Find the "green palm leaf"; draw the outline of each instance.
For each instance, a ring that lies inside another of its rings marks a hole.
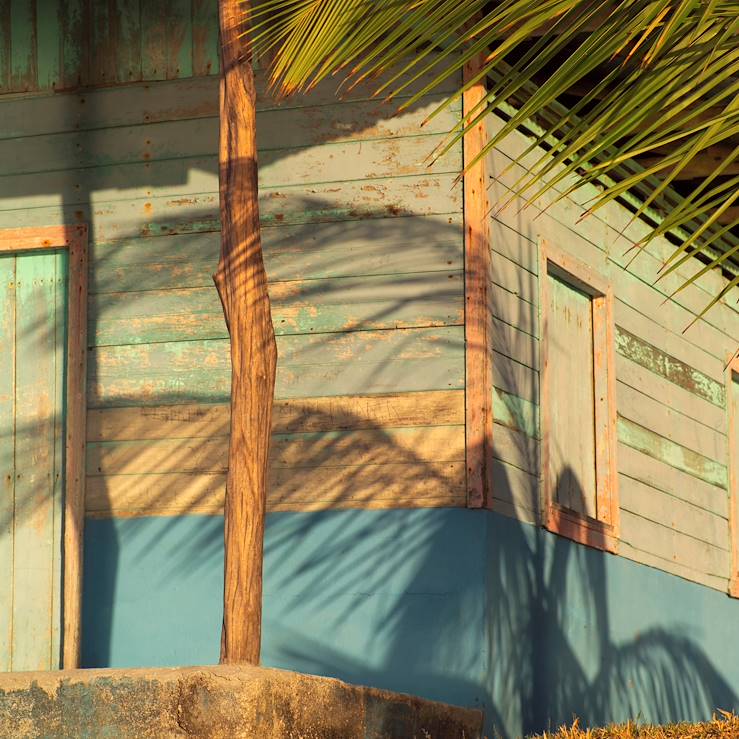
[[[583,184],[598,183],[599,193],[589,207],[592,212],[611,202],[636,193],[641,197],[634,216],[652,213],[652,206],[667,199],[673,204],[642,243],[670,232],[683,239],[666,265],[669,271],[689,256],[704,251],[708,265],[739,273],[738,250],[730,246],[739,226],[739,215],[727,219],[739,197],[738,162],[739,150],[739,3],[732,0],[450,0],[263,0],[252,13],[250,37],[256,53],[268,55],[271,83],[282,94],[308,89],[330,75],[339,74],[348,86],[382,75],[375,94],[387,96],[409,95],[400,107],[407,107],[459,72],[466,63],[483,53],[485,61],[479,76],[487,78],[489,91],[466,124],[461,121],[434,154],[444,153],[484,116],[507,106],[507,120],[491,139],[481,157],[515,129],[536,123],[537,131],[526,154],[537,159],[515,186],[515,193],[531,201],[556,188],[555,198],[564,197]],[[477,80],[469,80],[438,108],[437,112],[457,99]],[[680,197],[674,201],[674,184],[679,183]],[[718,151],[706,168],[706,155]],[[689,176],[700,163],[701,176]]]

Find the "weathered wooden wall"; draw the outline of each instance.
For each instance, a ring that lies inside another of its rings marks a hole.
[[[337,101],[334,89],[327,87],[279,107],[261,94],[259,119],[260,183],[266,257],[280,354],[270,503],[272,510],[334,506],[464,505],[464,419],[463,262],[461,186],[452,184],[461,167],[461,147],[456,147],[429,168],[425,158],[459,117],[459,108],[450,109],[421,131],[419,124],[441,98],[430,95],[400,117],[368,98],[368,89],[357,88],[347,100]],[[0,159],[8,164],[0,180],[0,227],[89,220],[91,227],[89,319],[87,508],[90,515],[148,515],[217,512],[222,509],[227,441],[225,434],[230,377],[227,333],[211,276],[218,256],[216,144],[217,79],[205,78],[60,95],[13,98],[0,102],[4,109]]]
[[[621,530],[619,554],[725,591],[730,572],[730,539],[728,518],[726,409],[723,370],[728,355],[739,346],[739,315],[734,307],[736,296],[730,296],[688,329],[689,324],[719,289],[722,278],[717,274],[707,275],[671,299],[666,299],[685,277],[699,268],[697,262],[655,284],[659,269],[672,247],[662,239],[636,254],[628,248],[645,234],[646,226],[640,222],[629,224],[630,213],[616,204],[578,222],[581,208],[573,197],[552,205],[556,193],[551,193],[524,210],[517,199],[503,211],[495,210],[491,221],[493,339],[493,379],[496,398],[505,390],[510,401],[495,414],[494,453],[496,459],[494,508],[527,521],[540,522],[537,406],[539,394],[538,242],[542,238],[589,265],[612,283],[615,293],[617,408],[617,459]],[[501,203],[512,194],[509,189],[520,176],[528,159],[520,159],[528,143],[524,135],[516,132],[487,159],[492,181],[491,201]],[[491,119],[491,131],[501,124],[498,118]],[[580,203],[593,194],[578,192]],[[618,238],[624,227],[626,238]]]
[[[217,3],[210,0],[114,0],[103,2],[88,2],[84,0],[9,0],[0,4],[0,93],[60,90],[122,84],[133,82],[206,76],[218,73],[218,56]]]

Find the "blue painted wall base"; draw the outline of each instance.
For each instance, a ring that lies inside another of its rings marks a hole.
[[[517,736],[568,721],[576,714],[591,725],[634,718],[656,721],[707,718],[715,708],[739,709],[739,603],[718,592],[641,565],[577,545],[526,524],[485,511],[430,509],[271,514],[266,531],[263,663],[485,709],[488,723],[505,736]],[[220,636],[223,551],[221,517],[90,520],[86,522],[83,666],[117,667],[207,664],[217,662]]]

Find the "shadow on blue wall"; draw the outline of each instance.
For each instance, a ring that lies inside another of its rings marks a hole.
[[[360,510],[271,514],[266,535],[263,658],[265,664],[330,676],[485,709],[488,727],[507,737],[537,731],[579,716],[589,725],[636,717],[656,721],[707,717],[715,708],[739,708],[734,688],[739,682],[735,603],[717,592],[552,535],[538,528],[488,512],[452,509],[380,511]],[[89,521],[86,540],[84,642],[84,666],[176,665],[217,662],[222,589],[222,518],[192,517]],[[119,540],[117,562],[104,555],[112,538]]]

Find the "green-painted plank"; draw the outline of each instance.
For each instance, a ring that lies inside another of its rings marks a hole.
[[[300,279],[311,279],[388,274],[398,275],[423,271],[454,271],[462,268],[463,240],[461,214],[453,216],[413,216],[406,218],[380,218],[370,222],[362,221],[303,225],[261,229],[266,268],[270,282]],[[220,251],[220,232],[169,235],[159,238],[144,237],[94,244],[91,249],[90,293],[167,289],[175,287],[210,287]]]
[[[192,76],[192,13],[191,0],[170,0],[167,6],[167,79],[187,78]]]
[[[218,117],[198,117],[190,120],[176,120],[80,131],[71,131],[24,137],[0,139],[0,156],[7,164],[2,173],[6,175],[171,159],[216,156],[218,140]],[[430,145],[426,135],[445,133],[458,121],[458,114],[452,111],[438,116],[426,127],[420,129],[424,117],[433,110],[433,104],[427,104],[407,115],[375,122],[369,104],[358,104],[359,111],[352,106],[330,106],[314,109],[264,111],[257,118],[257,141],[260,153],[260,166],[267,150],[277,152],[269,155],[271,161],[305,155],[301,148],[328,145],[323,154],[327,160],[342,154],[329,145],[358,141],[380,141],[408,137],[408,141],[388,142],[385,146],[407,149],[410,155],[421,157],[428,153]],[[94,114],[88,101],[81,103],[82,98],[72,98],[65,101],[78,111],[77,123]],[[333,119],[332,113],[338,114],[339,121]]]
[[[38,90],[55,90],[60,81],[61,71],[61,42],[62,0],[37,0],[37,60]]]
[[[166,79],[167,65],[167,11],[169,4],[166,0],[143,0],[141,7],[142,59],[142,75],[144,80],[161,80]]]
[[[403,275],[280,282],[270,284],[273,324],[278,335],[437,326],[463,325],[463,276],[461,272],[434,272]],[[89,335],[91,345],[117,345],[220,338],[227,337],[220,300],[214,287],[155,291],[97,294],[91,298]]]
[[[14,436],[15,414],[15,304],[16,300],[15,277],[15,255],[0,256],[0,671],[11,671],[13,571],[13,516],[15,481],[15,451]]]
[[[17,670],[45,670],[57,667],[52,658],[52,605],[53,571],[59,560],[60,552],[55,552],[54,531],[55,418],[56,398],[55,255],[51,253],[32,253],[17,257],[16,417],[15,422],[16,457],[14,564],[15,583],[13,605],[12,669]]]
[[[720,408],[724,408],[726,403],[725,390],[721,384],[683,362],[652,345],[644,341],[622,328],[617,327],[616,336],[616,349],[620,354],[686,390],[712,403]]]
[[[61,665],[62,629],[62,574],[64,472],[66,404],[68,303],[68,250],[60,250],[55,253],[55,335],[54,339],[55,353],[55,403],[53,505],[53,519],[54,563],[52,577],[51,622],[51,658],[52,666]]]
[[[11,55],[11,0],[0,0],[0,93],[6,92],[10,91]],[[3,128],[10,132],[14,130],[18,130],[18,127],[9,126],[4,122]]]
[[[510,428],[520,431],[533,438],[539,438],[539,405],[493,387],[493,417],[496,424],[501,424]]]
[[[278,363],[276,396],[280,398],[382,393],[462,388],[464,384],[464,340],[462,327],[353,332],[344,334],[286,336],[278,337]],[[88,378],[88,405],[98,407],[201,401],[205,402],[226,401],[230,391],[230,364],[226,339],[118,347],[103,347],[90,352]]]
[[[10,0],[11,63],[10,86],[12,91],[20,92],[29,91],[37,89],[37,47],[36,24],[36,0]]]
[[[99,88],[81,93],[74,98],[62,98],[50,96],[18,98],[5,110],[0,138],[12,138],[75,130],[78,122],[80,130],[86,130],[207,117],[218,117],[218,77],[206,77],[154,82],[150,85]],[[360,85],[342,95],[341,101],[335,95],[335,79],[322,83],[310,94],[293,96],[278,106],[269,95],[264,73],[258,71],[256,75],[257,103],[260,119],[268,110],[292,117],[309,107],[318,122],[325,119],[330,127],[326,129],[322,123],[317,128],[324,129],[330,140],[336,139],[336,133],[366,131],[374,137],[382,136],[382,129],[393,124],[397,108],[407,97],[400,97],[391,104],[381,104],[371,98],[372,85]],[[452,92],[452,84],[448,80],[439,91],[419,100],[417,104],[397,118],[409,121],[416,111],[440,103],[445,93]],[[86,33],[91,19],[83,15],[79,17],[80,29],[73,25],[76,33]],[[83,99],[88,111],[83,121],[77,121],[76,107]],[[69,6],[70,24],[76,24],[78,19]],[[9,0],[0,0],[0,9],[5,4],[9,24]],[[416,91],[421,89],[420,81],[410,86]],[[85,48],[85,67],[90,49]],[[77,66],[71,64],[70,68],[77,75]],[[76,49],[82,46],[69,41]],[[0,22],[0,39],[4,29]],[[428,76],[420,80],[429,83]],[[265,129],[260,125],[258,135]]]
[[[619,441],[635,449],[664,462],[669,465],[719,487],[727,488],[727,467],[684,447],[676,443],[656,434],[640,425],[623,418],[619,417],[617,426]]]
[[[83,0],[64,0],[61,4],[59,10],[60,64],[60,76],[58,88],[65,89],[72,89],[88,83],[89,75],[89,14],[87,10],[87,2]],[[69,108],[69,100],[63,101],[59,100],[59,104],[66,103],[65,108]]]
[[[118,30],[116,66],[116,80],[120,83],[127,83],[142,80],[142,36],[140,3],[146,4],[147,0],[115,0],[118,20],[117,24]]]
[[[116,80],[116,60],[118,41],[118,27],[114,4],[107,2],[90,2],[89,6],[90,12],[90,56],[89,83],[93,86],[114,84]]]
[[[219,71],[218,22],[218,6],[209,0],[192,0],[192,72],[193,76],[217,75]]]

